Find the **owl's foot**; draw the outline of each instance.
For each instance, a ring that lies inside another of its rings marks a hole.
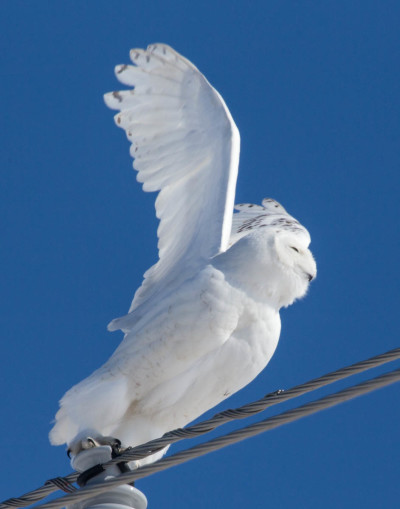
[[[68,457],[75,456],[81,452],[95,447],[102,446],[106,445],[111,447],[112,453],[112,458],[113,458],[121,454],[124,450],[121,445],[121,441],[115,437],[105,436],[99,436],[94,437],[88,436],[82,439],[79,439],[71,443],[67,451]]]
[[[86,436],[83,438],[76,439],[70,446],[67,452],[68,456],[71,457],[71,455],[75,457],[86,451],[89,455],[89,451],[97,447],[108,446],[111,450],[111,459],[118,458],[126,449],[123,448],[119,439],[112,437],[102,435],[94,437]],[[77,480],[78,485],[82,487],[91,479],[103,473],[108,467],[105,467],[101,464],[96,464],[88,469],[81,472]],[[126,461],[122,461],[115,464],[115,467],[122,473],[130,471],[131,469]],[[130,462],[131,466],[137,467],[136,462]],[[108,461],[106,454],[106,459],[102,461]],[[135,483],[131,483],[132,487]],[[75,458],[71,461],[76,461]]]

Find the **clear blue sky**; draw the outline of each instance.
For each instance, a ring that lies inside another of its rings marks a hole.
[[[118,87],[112,70],[116,64],[128,62],[129,49],[155,42],[167,42],[195,63],[224,97],[241,132],[242,150],[236,201],[260,202],[265,196],[276,198],[309,229],[319,272],[307,298],[282,312],[283,327],[280,343],[272,362],[253,384],[224,403],[223,407],[240,405],[278,388],[287,388],[329,371],[399,346],[399,188],[400,4],[396,1],[206,1],[39,1],[3,0],[0,4],[1,170],[0,208],[2,248],[0,252],[2,353],[1,358],[1,499],[35,488],[47,479],[71,471],[64,449],[50,446],[46,437],[59,400],[65,390],[97,368],[112,353],[122,336],[106,332],[106,323],[125,312],[145,270],[156,260],[156,222],[153,211],[154,195],[143,193],[135,178],[124,133],[114,126],[112,112],[103,105],[102,94]],[[153,508],[252,507],[361,508],[394,507],[400,498],[399,398],[400,386],[396,385],[138,482]],[[293,402],[273,411],[290,408]]]

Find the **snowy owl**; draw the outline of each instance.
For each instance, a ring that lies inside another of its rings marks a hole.
[[[144,281],[135,294],[128,314],[112,321],[108,330],[122,329],[125,338],[107,362],[88,377],[69,390],[62,399],[50,437],[51,444],[67,444],[73,454],[90,445],[102,443],[102,437],[116,437],[125,446],[134,446],[158,437],[171,430],[185,425],[251,382],[269,362],[276,348],[280,333],[280,308],[305,295],[310,282],[316,275],[316,264],[309,249],[310,237],[308,231],[275,200],[265,198],[261,205],[246,204],[234,205],[240,143],[239,132],[223,99],[194,65],[167,45],[154,43],[145,50],[135,48],[130,54],[133,65],[116,66],[116,75],[120,82],[133,88],[104,95],[107,106],[120,112],[115,115],[115,123],[124,130],[131,143],[130,151],[144,191],[159,191],[154,207],[159,221],[158,236],[159,261],[144,274]],[[158,453],[141,462],[153,461],[163,454]]]

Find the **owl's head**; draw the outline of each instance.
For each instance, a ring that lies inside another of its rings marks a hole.
[[[286,231],[282,230],[274,233],[272,244],[273,244],[272,253],[276,268],[281,277],[281,305],[288,306],[295,300],[302,297],[306,294],[310,282],[316,277],[317,271],[316,263],[312,254],[308,247],[310,242],[308,233],[304,228],[304,233]]]
[[[295,300],[304,296],[312,279],[316,277],[317,270],[315,261],[309,247],[311,239],[308,231],[277,202],[272,199],[264,199],[261,206],[250,204],[242,204],[235,207],[239,212],[234,214],[231,241],[232,246],[231,251],[247,253],[247,260],[251,257],[252,263],[243,276],[253,281],[253,287],[259,290],[261,298],[265,298],[278,307],[291,305]]]

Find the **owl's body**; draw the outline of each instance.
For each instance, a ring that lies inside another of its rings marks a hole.
[[[239,149],[236,128],[223,101],[196,68],[167,46],[151,46],[144,54],[143,67],[118,67],[117,74],[128,72],[139,84],[148,79],[139,103],[135,104],[134,95],[126,96],[121,92],[112,94],[121,113],[117,120],[139,150],[135,161],[145,186],[161,190],[156,206],[160,218],[160,261],[146,273],[144,283],[136,294],[129,314],[112,322],[110,329],[122,329],[125,334],[124,340],[106,363],[89,377],[68,391],[62,399],[50,437],[53,444],[67,443],[73,449],[86,436],[115,436],[126,446],[140,444],[188,423],[249,383],[268,363],[276,348],[280,332],[279,309],[305,294],[309,283],[316,273],[316,265],[308,247],[310,240],[309,233],[274,200],[263,200],[263,206],[241,205],[231,219]],[[176,105],[163,112],[161,106],[151,111],[152,95],[156,105],[164,86],[169,101],[179,76],[178,99],[186,98],[179,109],[185,122],[176,120]],[[149,119],[153,115],[167,121],[173,119],[175,130],[165,129],[165,141],[157,132],[158,124],[153,135],[149,129]],[[211,134],[199,123],[199,116],[207,114],[208,107],[212,116],[217,108],[217,120],[210,118]],[[193,107],[191,100],[202,104],[192,126],[188,125],[187,110]],[[211,143],[199,148],[200,137],[213,135]],[[176,174],[173,178],[166,169],[176,158],[177,164],[173,167]],[[171,203],[174,187],[178,189],[179,202]],[[172,146],[171,153],[163,151],[169,139]],[[214,224],[207,224],[210,214],[216,214]],[[140,158],[140,149],[150,144]],[[186,127],[184,135],[175,134]],[[199,135],[191,139],[197,127]],[[149,65],[153,57],[156,61],[154,66]],[[186,87],[192,87],[193,98]],[[135,124],[139,132],[135,139]],[[186,170],[191,163],[194,170]],[[216,133],[220,139],[216,145]]]

